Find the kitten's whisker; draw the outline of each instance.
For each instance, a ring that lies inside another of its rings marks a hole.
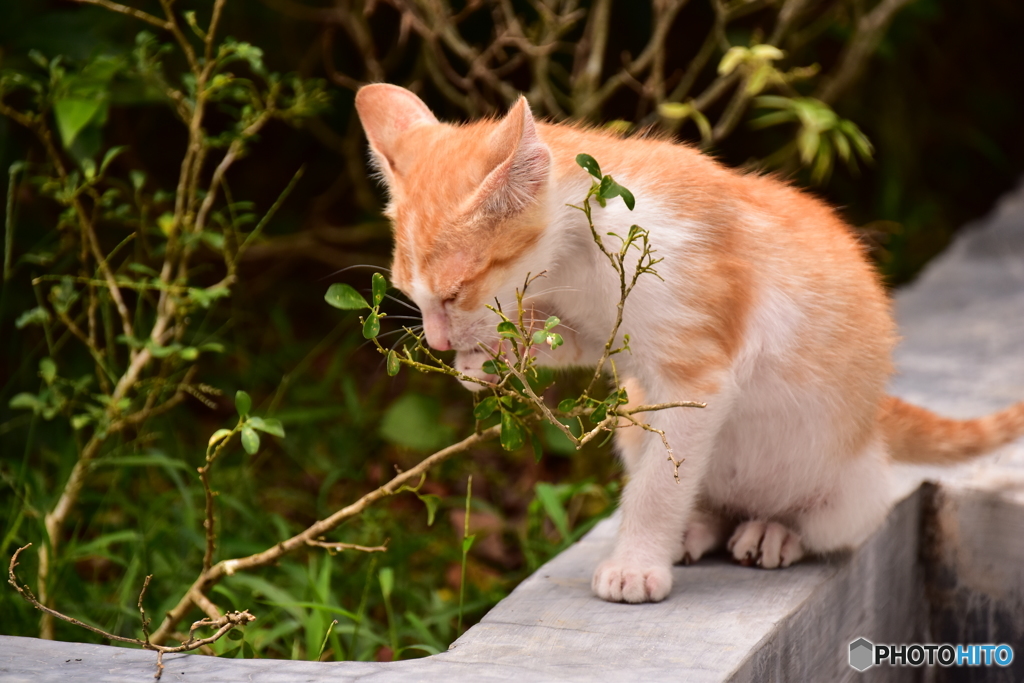
[[[398,338],[398,340],[391,346],[389,350],[393,351],[408,338],[412,340],[415,336],[406,329],[406,334]]]
[[[341,269],[321,278],[317,281],[322,281],[336,276],[349,270],[356,268],[372,268],[391,274],[391,269],[381,266],[370,264],[356,264]]]
[[[420,314],[420,309],[414,305],[407,302],[391,295],[385,294],[385,298],[395,302],[408,308]]]
[[[404,333],[406,331],[403,329],[397,329],[386,332],[380,333],[375,337],[378,339],[396,334]],[[366,343],[370,343],[371,340],[367,340]]]
[[[539,292],[530,292],[522,298],[525,301],[554,292],[580,292],[580,289],[566,286],[559,286],[546,289]]]
[[[529,328],[530,325],[539,323],[539,327],[543,328],[545,321],[546,323],[547,318],[524,318],[524,323],[528,323],[527,327]],[[564,322],[560,321],[559,326],[564,328],[575,333],[577,330],[565,324]]]

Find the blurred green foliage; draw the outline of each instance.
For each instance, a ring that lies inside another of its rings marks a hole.
[[[351,314],[340,322],[321,298],[325,278],[349,265],[384,266],[390,253],[388,228],[379,216],[380,196],[368,181],[350,92],[338,88],[328,109],[297,128],[271,121],[231,173],[230,190],[240,213],[262,216],[303,163],[307,173],[240,263],[234,294],[200,321],[225,350],[197,354],[199,380],[221,392],[193,400],[114,440],[93,465],[55,568],[51,593],[61,610],[117,633],[138,634],[136,600],[144,575],[154,574],[146,604],[153,615],[170,609],[202,566],[203,491],[196,476],[211,433],[235,423],[235,391],[250,393],[253,413],[281,421],[288,438],[263,440],[258,449],[228,448],[213,470],[221,558],[266,549],[353,500],[430,451],[472,431],[471,399],[454,381],[404,372],[392,378]],[[617,491],[615,462],[596,446],[579,455],[555,428],[543,430],[545,457],[537,463],[529,445],[513,453],[484,447],[443,465],[418,492],[396,495],[340,529],[336,540],[370,546],[387,543],[386,553],[303,551],[264,571],[232,575],[212,591],[223,609],[251,609],[260,621],[213,647],[219,655],[312,658],[391,659],[441,651],[458,635],[460,575],[466,573],[465,624],[471,623],[521,579],[610,511]],[[892,284],[905,282],[945,245],[958,227],[987,210],[1024,170],[1024,91],[1016,86],[1016,28],[1024,24],[1024,6],[1014,0],[916,0],[897,16],[861,81],[832,107],[841,119],[767,100],[752,118],[788,111],[792,119],[761,120],[762,130],[742,126],[713,150],[734,165],[768,157],[792,141],[794,120],[813,123],[826,136],[797,143],[805,157],[824,139],[838,157],[857,153],[860,137],[838,121],[854,121],[875,149],[875,161],[854,174],[842,164],[797,171],[797,179],[826,181],[818,190],[845,212],[876,245],[876,257]],[[37,325],[47,308],[30,281],[45,274],[73,272],[74,257],[60,229],[62,210],[26,180],[21,162],[41,163],[42,153],[27,131],[0,116],[0,166],[10,222],[0,307],[0,529],[0,558],[43,535],[43,516],[54,504],[81,448],[81,432],[56,417],[62,401],[85,391],[75,382],[94,371],[89,353],[68,344],[55,367],[47,365],[48,349],[66,344]],[[63,55],[70,73],[55,101],[53,121],[61,143],[85,173],[103,171],[105,154],[110,174],[171,194],[187,137],[157,93],[124,75],[142,25],[103,9],[47,0],[0,3],[0,68],[41,69],[39,55]],[[251,69],[325,76],[321,27],[266,1],[227,4],[222,33],[263,50],[241,54]],[[641,46],[651,29],[648,9],[628,13],[617,4],[610,53]],[[37,634],[38,615],[10,590],[0,591],[4,634]],[[837,20],[810,49],[821,62],[832,58],[850,29]],[[199,245],[196,277],[205,285],[213,283],[217,244]],[[380,339],[393,339],[408,309],[389,299]],[[631,121],[636,110],[622,98],[608,100],[600,118]],[[434,85],[421,93],[440,113],[461,115]],[[771,55],[737,54],[731,60],[754,74]],[[396,26],[396,10],[384,5],[374,26],[382,34]],[[359,60],[352,45],[337,44],[332,57],[342,66]],[[91,640],[93,635],[59,622],[57,638]],[[728,38],[733,46],[750,46],[752,29],[740,25]],[[356,269],[336,276],[362,288],[368,271]],[[678,129],[695,143],[709,137],[698,125]],[[208,3],[180,0],[178,9],[208,13]],[[690,45],[694,28],[680,27],[672,44]],[[22,556],[22,577],[34,577],[34,555]],[[186,67],[180,53],[163,56],[178,73]],[[101,236],[108,252],[120,242],[115,230]],[[463,564],[466,528],[476,537]],[[474,478],[466,527],[467,476]],[[160,226],[163,205],[148,218]],[[136,4],[158,14],[157,2]],[[472,28],[486,42],[488,27]]]

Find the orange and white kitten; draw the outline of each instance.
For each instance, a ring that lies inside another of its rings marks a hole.
[[[439,122],[417,95],[396,86],[375,83],[358,91],[356,106],[390,199],[386,213],[394,224],[393,282],[421,308],[427,342],[437,350],[455,349],[458,369],[483,378],[481,344],[496,344],[495,318],[484,306],[496,299],[514,309],[514,293],[527,273],[547,273],[527,303],[563,322],[564,347],[541,355],[541,363],[554,366],[594,365],[600,356],[620,298],[617,277],[595,245],[582,213],[570,207],[587,194],[592,178],[574,162],[578,153],[590,154],[638,199],[631,214],[620,200],[593,209],[597,232],[624,231],[633,223],[646,227],[659,257],[659,278],[641,278],[627,303],[621,332],[630,334],[632,353],[616,356],[633,402],[705,401],[706,409],[671,409],[644,418],[666,433],[682,463],[678,484],[659,437],[635,429],[620,432],[617,442],[630,477],[621,499],[622,522],[613,552],[594,572],[592,589],[606,601],[660,601],[670,593],[673,563],[692,562],[723,543],[736,560],[766,568],[785,567],[809,553],[824,553],[858,545],[880,523],[892,502],[887,482],[890,461],[955,463],[1024,434],[1024,402],[993,416],[967,421],[947,420],[885,394],[895,336],[889,300],[851,230],[828,205],[774,178],[731,170],[689,147],[657,139],[627,138],[593,129],[536,122],[522,97],[503,118],[458,125]]]

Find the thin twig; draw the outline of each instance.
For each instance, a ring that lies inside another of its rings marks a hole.
[[[159,28],[166,30],[170,30],[170,25],[167,21],[141,10],[114,2],[110,0],[74,0],[75,2],[100,6],[112,11],[130,16],[148,23]]]
[[[386,544],[378,546],[366,546],[348,543],[324,541],[319,539],[315,540],[306,540],[306,545],[324,548],[330,551],[334,551],[355,550],[368,553],[384,552],[388,549]]]

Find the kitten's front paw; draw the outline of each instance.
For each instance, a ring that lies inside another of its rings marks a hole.
[[[592,589],[599,597],[608,601],[633,603],[658,602],[666,598],[671,589],[672,579],[670,566],[649,566],[610,557],[599,565],[594,574],[592,582]]]
[[[803,557],[804,551],[798,535],[780,523],[751,520],[740,524],[731,538],[727,546],[735,559],[745,566],[756,565],[763,568],[770,569],[789,566]]]
[[[490,360],[490,356],[482,349],[476,348],[475,349],[459,351],[456,353],[454,365],[455,369],[467,376],[484,381],[493,383],[497,381],[497,376],[485,372],[482,368],[483,362]],[[469,390],[475,392],[485,387],[477,383],[460,380],[461,384]]]

